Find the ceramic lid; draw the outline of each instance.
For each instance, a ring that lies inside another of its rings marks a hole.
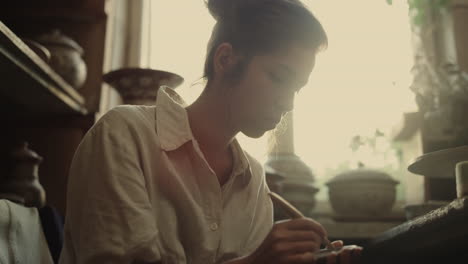
[[[61,33],[61,31],[57,29],[56,29],[51,32],[40,36],[35,40],[39,42],[40,43],[45,45],[49,44],[56,45],[60,45],[74,49],[82,55],[83,53],[83,49],[78,45],[79,44],[69,37]]]
[[[350,181],[383,182],[394,184],[400,183],[396,180],[395,180],[388,174],[384,172],[375,169],[363,168],[359,168],[352,170],[346,171],[337,175],[325,184],[327,185],[337,183],[349,182]]]
[[[434,178],[455,178],[455,168],[457,163],[464,161],[468,161],[468,145],[460,146],[426,153],[416,158],[414,162],[408,166],[408,171],[416,174]]]

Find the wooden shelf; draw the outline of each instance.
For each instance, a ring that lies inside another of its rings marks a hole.
[[[22,7],[15,7],[11,8],[6,8],[0,12],[1,18],[10,21],[14,21],[18,20],[22,21],[26,20],[29,21],[63,23],[95,23],[107,20],[107,15],[103,12],[99,12],[82,8],[63,7],[59,7],[49,8],[51,7],[44,8],[39,11],[36,9],[29,9]]]
[[[2,82],[0,85],[0,93],[3,97],[1,110],[5,113],[16,115],[38,115],[51,114],[55,115],[72,114],[78,114],[83,115],[88,112],[84,105],[86,100],[72,87],[67,83],[46,63],[40,58],[6,26],[0,20],[0,74],[2,77]]]

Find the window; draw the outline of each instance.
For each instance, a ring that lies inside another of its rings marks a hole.
[[[149,62],[150,67],[163,70],[171,71],[184,77],[185,81],[176,91],[189,103],[196,99],[204,87],[200,79],[203,73],[203,69],[206,52],[206,46],[211,33],[212,28],[215,22],[209,13],[203,1],[184,1],[180,0],[164,1],[153,1],[149,0],[150,19],[150,37],[149,42],[151,46]],[[258,158],[261,161],[266,161],[266,136],[259,139],[251,139],[239,134],[238,139],[243,147],[251,154]]]
[[[369,136],[377,129],[387,134],[404,112],[417,110],[409,86],[411,81],[412,53],[407,1],[396,1],[391,7],[383,0],[341,1],[336,0],[318,1],[307,0],[306,2],[322,23],[329,36],[329,49],[318,56],[316,67],[307,86],[299,94],[296,100],[294,130],[296,152],[313,170],[320,182],[327,180],[340,165],[349,161],[353,155],[349,146],[352,137],[356,135]],[[185,83],[177,91],[189,102],[195,99],[203,87],[203,84],[194,84],[202,75],[206,46],[214,21],[209,14],[203,1],[173,1],[151,1],[150,28],[151,32],[149,65],[154,68],[176,72],[185,78]],[[245,149],[262,161],[266,161],[266,137],[256,140],[240,136],[239,138]],[[363,162],[373,166],[379,166],[382,161],[368,155]]]

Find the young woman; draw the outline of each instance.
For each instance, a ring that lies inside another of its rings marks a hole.
[[[326,235],[324,228],[312,219],[304,218],[273,223],[273,209],[261,164],[241,149],[235,137],[240,132],[257,139],[267,131],[275,128],[282,116],[293,108],[294,95],[308,82],[309,76],[314,67],[316,54],[327,45],[327,37],[321,25],[307,8],[297,0],[207,0],[207,6],[217,21],[209,42],[205,68],[206,86],[200,97],[187,107],[172,89],[160,88],[155,106],[119,106],[110,111],[99,120],[87,134],[77,150],[70,170],[65,231],[65,241],[60,264],[127,263],[312,263]],[[349,247],[340,253],[341,263],[346,263],[359,247]],[[330,254],[330,264],[334,261],[337,254]]]

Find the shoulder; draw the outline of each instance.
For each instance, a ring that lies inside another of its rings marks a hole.
[[[120,105],[113,108],[108,111],[102,116],[96,122],[87,133],[85,138],[94,137],[110,139],[126,139],[133,138],[138,139],[151,137],[155,137],[155,106]]]
[[[155,106],[124,105],[120,105],[111,109],[104,114],[96,123],[96,125],[108,125],[112,126],[117,123],[122,124],[140,124],[155,123]]]
[[[113,108],[104,114],[86,133],[79,145],[75,153],[76,163],[81,165],[89,161],[89,155],[94,155],[96,160],[117,159],[122,162],[141,158],[141,154],[148,151],[148,149],[157,150],[159,145],[159,140],[155,132],[155,106],[150,106],[121,105]]]

